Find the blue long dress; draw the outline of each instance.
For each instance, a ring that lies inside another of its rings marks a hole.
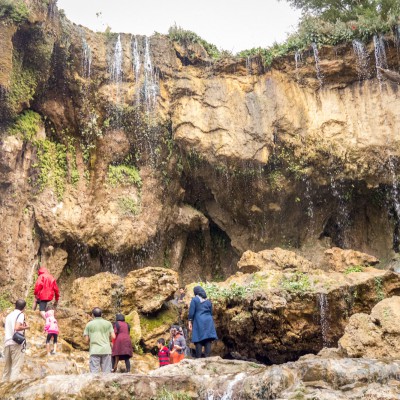
[[[197,297],[193,297],[190,304],[189,313],[189,320],[192,321],[192,342],[195,343],[205,340],[214,340],[218,339],[215,328],[214,323],[212,316],[212,303],[208,299],[201,303],[200,299]]]

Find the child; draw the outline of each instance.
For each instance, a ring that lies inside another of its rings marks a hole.
[[[170,353],[169,349],[165,346],[165,339],[163,338],[161,338],[157,340],[157,345],[159,350],[158,355],[160,366],[161,367],[165,366],[170,364]]]
[[[45,321],[46,319],[44,330],[47,334],[46,342],[47,356],[56,354],[57,350],[57,342],[59,331],[58,325],[54,315],[55,314],[54,307],[51,305],[47,305],[46,310],[45,317]],[[53,336],[53,342],[54,346],[52,352],[50,352],[50,341]]]
[[[170,331],[171,335],[171,339],[169,347],[170,351],[170,363],[173,364],[179,363],[185,357],[186,341],[184,337],[182,327],[173,326]]]

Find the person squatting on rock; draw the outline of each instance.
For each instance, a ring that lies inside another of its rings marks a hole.
[[[59,297],[59,289],[56,282],[55,278],[50,274],[46,268],[42,266],[39,268],[38,273],[39,275],[35,285],[34,291],[35,301],[33,305],[33,310],[35,310],[38,303],[41,317],[46,320],[45,314],[47,303],[52,300],[55,295],[55,301],[54,305],[56,308],[58,303]]]
[[[170,356],[170,363],[173,364],[179,363],[185,357],[186,341],[184,337],[182,327],[172,327],[170,331],[171,335],[171,339],[169,344]]]
[[[159,366],[162,367],[170,364],[170,352],[168,348],[168,347],[165,346],[165,339],[163,338],[161,338],[157,340],[157,345],[159,350],[158,355],[159,362]]]
[[[47,356],[56,354],[57,350],[57,344],[59,332],[58,324],[55,315],[55,311],[52,305],[48,304],[46,308],[45,319],[45,325],[44,330],[47,335],[46,340],[46,344]],[[50,353],[50,346],[51,338],[53,338],[53,349]]]
[[[12,381],[20,379],[20,373],[24,360],[24,345],[16,343],[13,339],[14,332],[25,332],[29,327],[25,322],[25,316],[23,312],[27,303],[24,300],[18,299],[15,304],[15,310],[8,314],[5,319],[5,323],[4,325],[5,329],[4,356],[5,362],[2,380],[5,381]]]
[[[205,351],[205,357],[209,357],[211,353],[211,342],[218,339],[216,332],[212,315],[212,304],[210,300],[208,300],[205,290],[200,286],[196,286],[194,289],[194,296],[191,301],[189,309],[189,315],[188,317],[189,321],[188,328],[192,333],[192,341],[195,345],[196,352],[195,354],[196,358],[201,358],[202,354],[202,348],[204,345]]]
[[[112,349],[112,372],[116,372],[118,364],[120,360],[125,360],[126,372],[130,372],[130,359],[133,355],[133,351],[131,339],[130,334],[130,325],[125,322],[125,318],[123,314],[118,313],[116,316],[116,322],[114,326],[114,330],[116,337],[113,342]]]
[[[90,343],[89,351],[90,357],[89,368],[91,373],[97,373],[101,371],[104,373],[110,373],[112,369],[111,348],[110,340],[116,338],[112,324],[108,321],[102,318],[102,310],[97,307],[92,310],[92,313],[94,319],[87,324],[84,331],[84,335],[87,343]]]

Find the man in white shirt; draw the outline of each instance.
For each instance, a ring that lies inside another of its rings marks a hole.
[[[25,317],[22,311],[25,309],[26,303],[24,300],[18,299],[15,304],[15,310],[8,314],[5,320],[5,331],[4,354],[5,363],[2,381],[13,381],[20,378],[20,373],[24,360],[24,356],[23,347],[17,343],[12,339],[14,334],[16,331],[23,332],[29,328],[25,321]]]

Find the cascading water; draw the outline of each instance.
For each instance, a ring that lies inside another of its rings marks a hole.
[[[307,202],[307,214],[311,221],[309,230],[312,234],[314,230],[314,204],[312,199],[312,195],[311,180],[306,175],[304,178],[303,176],[303,181],[305,184],[306,189],[305,192],[305,198]]]
[[[388,65],[387,64],[387,59],[386,55],[384,38],[380,35],[374,35],[373,39],[375,51],[375,57],[377,72],[377,77],[381,86],[382,80],[382,74],[379,68],[387,69]]]
[[[206,396],[206,400],[232,400],[233,398],[233,390],[235,386],[236,385],[246,377],[246,374],[243,372],[236,375],[233,380],[229,381],[229,382],[225,391],[223,395],[221,396],[216,397],[214,391],[209,391]]]
[[[392,155],[389,155],[388,160],[388,165],[391,178],[392,181],[391,194],[393,204],[394,214],[397,223],[399,223],[400,221],[400,209],[399,186],[399,182],[396,175],[394,160]],[[396,247],[400,243],[400,239],[397,235],[394,239],[394,244]]]
[[[320,321],[322,337],[322,341],[323,347],[328,347],[329,345],[328,333],[329,329],[328,316],[328,309],[329,307],[327,294],[323,293],[318,293],[318,301]]]
[[[349,215],[346,199],[346,197],[343,193],[342,180],[336,181],[333,175],[330,176],[331,182],[331,188],[333,196],[337,199],[337,218],[336,222],[339,229],[339,233],[341,238],[342,243],[340,243],[340,247],[347,248],[348,242],[347,244],[346,231],[346,227],[348,227]]]
[[[370,76],[368,68],[369,66],[369,56],[365,45],[362,41],[358,40],[353,40],[352,43],[354,52],[356,57],[356,61],[359,80],[368,79]]]
[[[139,47],[137,38],[135,37],[132,41],[132,49],[133,69],[135,82],[137,85],[140,79],[141,61],[140,56]]]
[[[246,68],[247,72],[249,75],[252,74],[252,59],[249,55],[247,58],[246,56]]]
[[[295,71],[297,79],[299,80],[299,76],[298,71],[299,66],[303,61],[302,57],[302,53],[298,51],[296,51],[294,56],[295,60]]]
[[[320,87],[322,87],[323,83],[323,75],[320,66],[320,62],[318,48],[316,43],[312,43],[311,45],[312,47],[314,56],[316,71],[318,82],[319,80]]]
[[[121,38],[119,34],[115,45],[114,50],[110,73],[112,82],[116,85],[116,103],[118,104],[120,101],[120,92],[121,88],[123,71],[122,67],[123,61],[123,51],[122,47]]]
[[[88,79],[90,79],[91,74],[92,56],[92,52],[90,47],[84,37],[82,37],[82,76]]]
[[[144,68],[144,93],[146,108],[147,112],[154,111],[157,103],[157,96],[159,92],[159,88],[158,75],[154,68],[153,68],[150,49],[150,42],[148,37],[146,37],[145,40]]]

